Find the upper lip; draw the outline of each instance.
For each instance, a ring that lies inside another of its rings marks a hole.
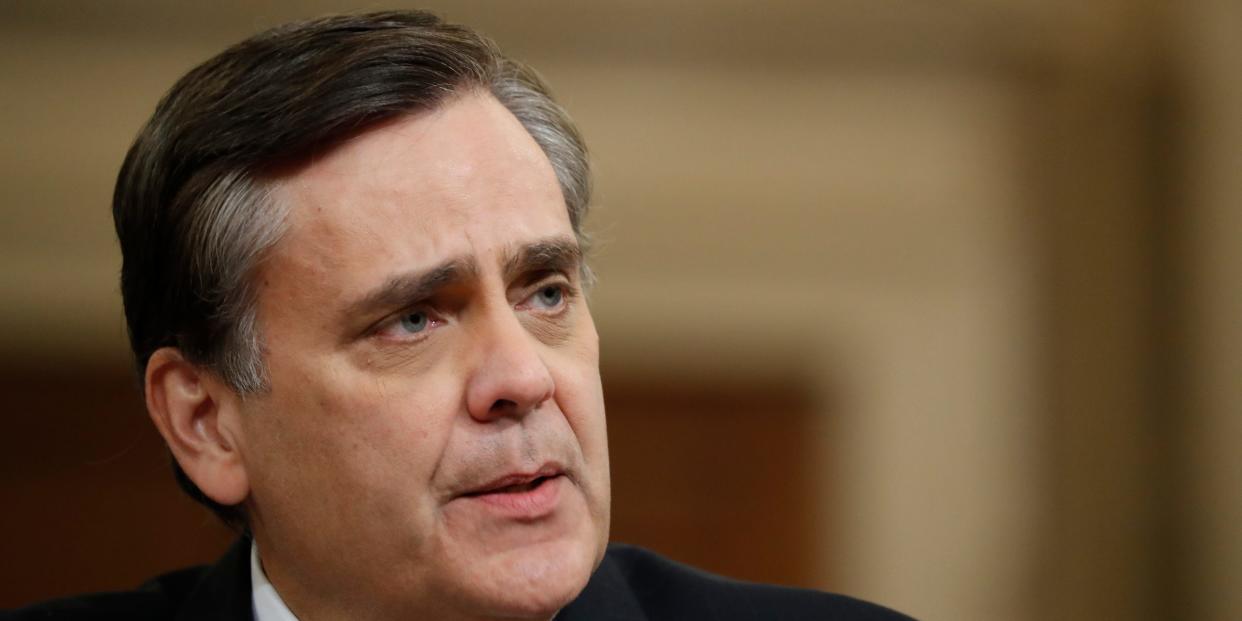
[[[480,485],[472,487],[463,492],[464,496],[484,494],[509,486],[526,484],[540,478],[547,478],[563,474],[565,469],[559,464],[550,462],[533,471],[524,471],[508,473]]]

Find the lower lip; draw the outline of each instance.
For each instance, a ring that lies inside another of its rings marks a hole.
[[[493,493],[462,497],[466,501],[477,502],[493,512],[512,519],[533,520],[547,516],[554,511],[559,501],[560,490],[565,475],[558,475],[545,480],[537,487],[527,491],[503,493]]]

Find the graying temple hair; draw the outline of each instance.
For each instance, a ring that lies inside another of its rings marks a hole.
[[[571,121],[536,73],[501,54],[492,41],[423,11],[395,11],[330,17],[279,26],[233,46],[190,71],[170,89],[136,139],[120,171],[113,199],[113,215],[123,259],[121,283],[127,326],[140,378],[152,354],[161,347],[177,347],[188,361],[212,370],[241,395],[260,393],[269,388],[256,314],[255,270],[269,249],[284,235],[289,206],[274,198],[271,180],[276,174],[382,121],[432,109],[458,95],[477,90],[490,93],[515,116],[547,156],[555,172],[576,237],[586,251],[582,225],[590,200],[590,174],[585,145]],[[203,494],[174,462],[176,478],[186,492],[233,526],[246,521],[238,507],[221,506]]]

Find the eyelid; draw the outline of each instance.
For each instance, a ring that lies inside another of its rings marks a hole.
[[[559,309],[549,311],[550,314],[554,314],[568,307],[579,293],[578,289],[573,280],[558,272],[553,275],[532,281],[531,285],[525,290],[518,306],[523,307],[527,306],[532,298],[540,293],[543,289],[554,286],[561,290],[562,298],[562,303]]]
[[[563,301],[558,309],[542,309],[545,314],[554,315],[567,308],[581,293],[574,279],[562,271],[552,270],[534,273],[525,279],[526,284],[519,288],[521,297],[517,304],[518,307],[528,307],[531,298],[547,287],[554,286],[561,290]],[[406,315],[416,312],[427,313],[430,324],[425,331],[415,334],[409,334],[396,340],[411,342],[425,338],[429,332],[445,323],[445,319],[430,300],[422,300],[408,305],[375,321],[362,331],[360,338],[370,338],[381,337],[385,331],[391,328]]]
[[[429,322],[427,328],[421,332],[414,334],[409,334],[399,339],[394,338],[391,340],[400,340],[408,342],[420,340],[426,337],[429,332],[443,324],[444,320],[428,302],[421,302],[407,306],[396,312],[388,315],[374,323],[364,332],[363,336],[370,338],[383,336],[383,332],[399,323],[404,316],[418,312],[426,313]]]

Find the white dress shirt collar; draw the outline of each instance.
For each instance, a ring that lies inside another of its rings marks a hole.
[[[257,547],[252,541],[252,548],[250,557],[251,571],[252,597],[255,621],[298,621],[296,617],[288,608],[267,577],[260,563]]]

